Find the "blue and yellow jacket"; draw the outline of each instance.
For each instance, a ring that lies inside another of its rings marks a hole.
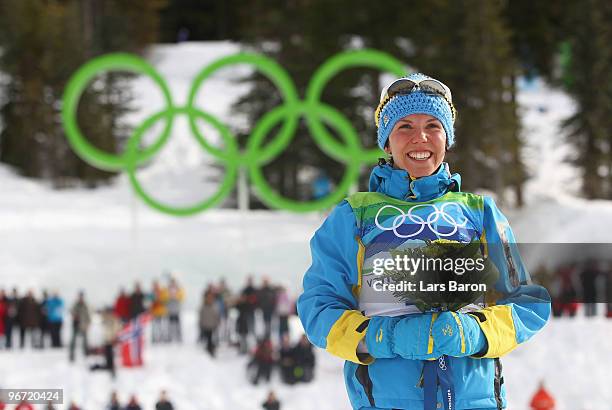
[[[375,167],[370,178],[370,192],[353,194],[334,209],[311,240],[312,263],[303,280],[304,291],[297,303],[298,313],[308,337],[312,343],[345,360],[344,377],[351,405],[355,409],[385,408],[402,409],[423,409],[423,391],[420,381],[424,362],[400,358],[375,359],[357,349],[366,333],[369,319],[374,316],[402,316],[422,313],[412,304],[395,300],[389,291],[383,296],[373,288],[374,278],[372,267],[374,259],[388,256],[389,250],[422,243],[428,239],[446,239],[465,242],[478,237],[486,256],[496,265],[500,275],[493,289],[489,289],[479,302],[464,308],[476,316],[487,341],[487,349],[478,357],[451,357],[457,409],[503,408],[506,404],[500,358],[530,338],[546,324],[550,313],[549,293],[543,288],[532,284],[516,247],[515,239],[506,219],[490,197],[460,192],[460,176],[449,172],[445,162],[434,175],[412,180],[406,172],[383,164]]]

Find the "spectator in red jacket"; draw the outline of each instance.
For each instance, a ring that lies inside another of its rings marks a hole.
[[[34,410],[33,406],[30,404],[25,400],[22,400],[15,408],[15,410]]]
[[[545,388],[543,382],[540,382],[539,389],[534,395],[531,401],[530,406],[531,410],[555,410],[555,400],[551,395]]]
[[[128,321],[130,317],[130,297],[126,294],[124,289],[121,288],[118,296],[115,303],[114,310],[115,315],[124,323]]]

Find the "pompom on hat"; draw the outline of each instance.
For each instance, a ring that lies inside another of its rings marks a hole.
[[[447,139],[447,147],[451,147],[454,143],[454,122],[456,114],[452,101],[450,89],[441,82],[421,73],[414,73],[406,77],[394,81],[382,90],[380,102],[375,113],[375,119],[377,127],[377,138],[378,146],[384,150],[392,130],[398,120],[412,114],[428,114],[439,120],[445,131]],[[407,92],[400,91],[390,96],[389,89],[404,79],[409,80],[417,84]],[[418,85],[424,80],[434,80],[439,92],[428,87]]]

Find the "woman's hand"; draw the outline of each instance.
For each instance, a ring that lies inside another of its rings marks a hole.
[[[406,359],[419,360],[425,360],[438,357],[441,353],[436,350],[434,341],[431,335],[432,326],[435,319],[434,315],[430,313],[412,315],[402,318],[376,316],[371,318],[368,327],[365,338],[367,349],[370,355],[376,358],[389,358],[400,356]]]
[[[487,345],[486,338],[479,325],[477,319],[468,314],[447,311],[440,313],[433,325],[432,333],[436,350],[441,354],[458,357],[475,355],[486,349]]]

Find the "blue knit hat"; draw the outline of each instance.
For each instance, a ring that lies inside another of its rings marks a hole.
[[[447,146],[450,147],[454,144],[454,130],[453,125],[454,121],[452,101],[448,101],[441,95],[425,92],[417,88],[416,90],[406,94],[398,94],[389,99],[383,95],[376,111],[378,145],[383,151],[393,128],[398,120],[412,114],[427,114],[432,116],[440,121],[445,131],[447,139]],[[404,78],[416,81],[420,81],[424,79],[430,79],[432,78],[421,73],[414,73]]]

